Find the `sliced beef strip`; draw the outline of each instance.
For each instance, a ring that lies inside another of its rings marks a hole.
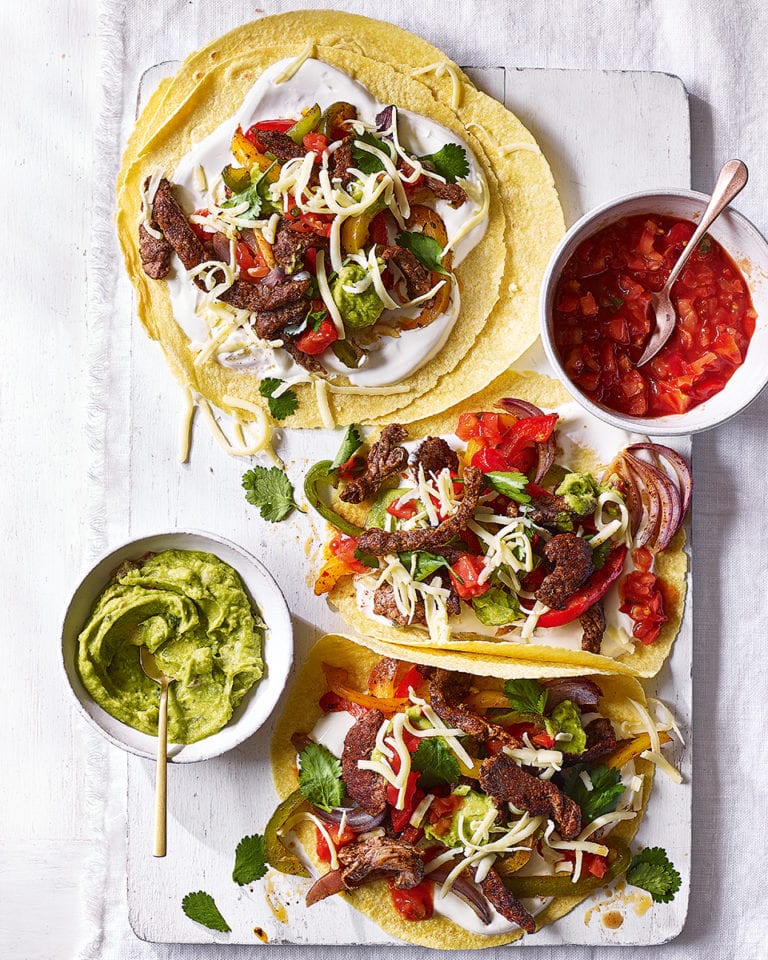
[[[282,216],[275,237],[275,241],[272,248],[276,263],[283,268],[288,275],[301,268],[306,251],[310,248],[327,250],[329,245],[329,239],[314,233],[299,233],[291,228],[287,219]]]
[[[330,155],[329,166],[330,164],[330,176],[332,181],[336,179],[341,181],[343,187],[348,186],[355,178],[351,170],[353,166],[352,144],[354,137],[351,135],[346,137],[341,141],[341,145]]]
[[[445,468],[458,473],[458,456],[445,440],[439,437],[428,436],[419,446],[415,455],[415,465],[418,469],[419,463],[423,468],[427,478],[431,473],[437,475]]]
[[[388,424],[382,431],[379,440],[373,444],[367,458],[366,471],[361,476],[350,481],[340,491],[340,499],[349,503],[359,503],[375,495],[384,481],[405,469],[408,461],[408,452],[400,444],[408,435],[406,430],[399,424]]]
[[[157,280],[166,278],[170,270],[170,259],[172,248],[164,236],[159,239],[152,236],[142,223],[139,228],[139,251],[143,269],[147,276]],[[150,222],[150,224],[154,229],[158,229],[158,224]]]
[[[598,601],[578,618],[582,629],[582,650],[596,654],[600,653],[602,640],[606,625],[605,613],[602,601]]]
[[[481,741],[496,739],[512,747],[520,747],[520,741],[502,727],[494,724],[473,711],[465,702],[470,690],[471,678],[468,674],[435,668],[431,673],[429,683],[431,706],[442,720],[450,726],[459,728],[469,735]]]
[[[586,749],[582,754],[564,754],[564,765],[568,766],[573,764],[594,763],[607,756],[615,750],[618,743],[612,723],[608,718],[599,717],[593,720],[584,728],[587,736]]]
[[[535,919],[531,916],[521,903],[505,886],[497,872],[492,867],[486,877],[480,884],[482,891],[495,910],[508,920],[515,923],[527,933],[534,933],[536,929]]]
[[[366,529],[360,537],[358,543],[360,549],[375,556],[384,556],[412,550],[422,550],[434,552],[445,546],[455,537],[460,536],[473,516],[483,486],[483,474],[479,469],[470,466],[464,470],[464,495],[455,513],[436,527],[421,528],[405,531],[386,532],[375,528]]]
[[[152,221],[157,223],[159,228],[184,265],[185,269],[190,270],[207,260],[204,246],[192,229],[182,209],[174,195],[172,186],[168,180],[164,178],[159,183],[152,205]]]
[[[303,147],[297,144],[285,133],[278,131],[258,130],[258,140],[266,152],[271,154],[279,160],[285,160],[305,157],[306,152]]]
[[[578,537],[572,533],[561,533],[552,537],[543,549],[544,558],[555,568],[545,576],[535,594],[536,598],[549,607],[558,610],[564,609],[570,596],[581,587],[594,571],[592,556],[592,549],[585,539]]]
[[[258,337],[265,340],[272,340],[278,338],[284,327],[292,323],[299,323],[304,319],[309,305],[304,300],[278,307],[273,310],[258,311],[255,315],[254,329]]]
[[[308,289],[310,282],[308,278],[304,280],[286,280],[275,284],[255,283],[238,280],[227,290],[222,293],[218,299],[229,304],[234,307],[254,312],[273,310],[284,305],[301,301]]]
[[[415,603],[413,616],[409,619],[398,607],[395,598],[394,591],[391,585],[385,583],[378,587],[374,593],[373,602],[373,613],[382,616],[401,626],[427,625],[424,603],[421,599]],[[449,615],[460,615],[460,600],[450,584],[450,578],[447,573],[441,579],[443,586],[451,590],[446,604]]]
[[[283,336],[283,347],[295,361],[298,364],[309,372],[323,374],[327,373],[326,369],[320,360],[316,356],[308,354],[298,349],[295,342],[292,338]]]
[[[424,864],[421,854],[413,845],[401,840],[385,837],[378,837],[347,845],[338,851],[344,885],[348,889],[353,889],[367,882],[387,876],[391,878],[395,889],[409,889],[418,885],[424,878]]]
[[[437,198],[446,200],[453,209],[461,207],[466,202],[467,198],[466,192],[459,184],[453,183],[444,183],[430,177],[426,181],[426,185]]]
[[[210,236],[215,259],[226,263],[230,263],[230,242],[228,237],[224,233],[216,232]]]
[[[569,508],[564,498],[548,491],[538,490],[530,493],[531,499],[528,505],[527,515],[538,525],[550,529],[557,530],[565,526],[569,526],[580,518]]]
[[[392,245],[384,248],[380,255],[387,263],[394,262],[404,277],[406,289],[409,299],[413,299],[427,293],[432,287],[432,275],[417,259],[411,251],[403,247]]]
[[[589,677],[566,677],[541,682],[548,692],[545,712],[550,713],[554,707],[565,700],[569,700],[582,710],[595,710],[603,694],[599,685]]]
[[[364,810],[374,817],[386,808],[386,791],[387,783],[378,772],[358,769],[358,760],[369,760],[375,746],[377,733],[384,720],[384,715],[377,709],[373,709],[357,720],[349,730],[345,738],[341,760],[343,777],[349,796]]]
[[[480,768],[479,781],[482,789],[499,803],[510,803],[534,816],[544,816],[553,820],[562,839],[573,839],[581,831],[581,810],[573,800],[562,793],[552,781],[543,781],[521,769],[512,759],[502,752],[483,761]]]

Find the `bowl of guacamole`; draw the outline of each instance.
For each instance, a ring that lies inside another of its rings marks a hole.
[[[174,680],[169,689],[168,723],[169,759],[179,763],[203,760],[225,752],[252,735],[267,720],[284,687],[293,658],[291,617],[280,589],[264,566],[242,547],[212,534],[192,531],[153,535],[125,543],[99,560],[78,585],[66,612],[62,632],[62,651],[66,676],[83,716],[114,744],[149,759],[155,757],[159,687],[142,674],[138,649],[144,644],[154,655],[160,669]]]

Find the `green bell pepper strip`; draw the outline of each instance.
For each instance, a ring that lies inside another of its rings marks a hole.
[[[298,858],[287,849],[280,838],[279,831],[294,813],[307,802],[300,789],[296,789],[275,810],[264,831],[264,842],[265,858],[270,866],[282,873],[306,877],[310,875]]]
[[[329,523],[343,533],[351,537],[358,538],[363,532],[363,528],[348,521],[327,505],[320,495],[319,488],[320,484],[333,485],[335,471],[332,470],[332,460],[323,460],[313,465],[307,473],[304,482],[304,490],[307,500],[314,510]]]
[[[297,145],[302,145],[303,137],[307,134],[313,132],[321,120],[322,112],[318,104],[314,104],[295,124],[286,131],[287,136],[291,138]]]
[[[252,186],[252,181],[250,169],[245,168],[237,168],[229,164],[222,171],[222,178],[226,186],[235,194],[241,193]]]
[[[589,875],[580,877],[575,884],[568,875],[554,876],[537,876],[533,875],[521,876],[513,875],[502,878],[506,888],[517,898],[544,897],[559,897],[582,896],[605,886],[626,872],[632,859],[628,846],[622,841],[615,839],[611,842],[605,842],[609,849],[609,867],[602,878]]]

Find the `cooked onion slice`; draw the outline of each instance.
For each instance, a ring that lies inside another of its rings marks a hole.
[[[538,461],[533,482],[538,484],[546,474],[554,462],[556,451],[556,441],[554,431],[546,443],[536,443]],[[533,417],[545,416],[544,411],[532,403],[515,398],[501,398],[495,406],[522,419]]]
[[[490,924],[492,916],[489,904],[479,887],[467,876],[460,874],[450,890],[470,907],[484,924]],[[427,874],[427,878],[431,880],[437,885],[444,883],[457,861],[451,860],[435,868]]]
[[[357,806],[352,806],[343,808],[339,807],[328,811],[313,806],[313,813],[326,823],[338,826],[346,816],[345,822],[347,827],[355,833],[364,833],[379,827],[384,822],[386,815],[386,809],[379,814],[374,816],[370,815]]]
[[[330,896],[340,892],[345,889],[340,869],[330,871],[318,879],[310,888],[307,893],[305,902],[308,907]]]

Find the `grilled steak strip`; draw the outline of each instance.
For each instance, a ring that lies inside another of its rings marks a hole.
[[[330,156],[329,164],[330,168],[330,176],[332,181],[336,179],[341,181],[342,186],[345,187],[355,178],[351,170],[353,166],[352,143],[354,138],[351,134],[342,140],[340,145]]]
[[[377,709],[373,709],[357,720],[349,730],[345,738],[341,760],[343,778],[349,795],[362,809],[374,817],[386,808],[386,782],[382,776],[375,771],[358,769],[358,760],[369,760],[375,746],[377,733],[384,720],[383,714]]]
[[[427,625],[425,609],[423,600],[419,600],[415,603],[413,616],[409,619],[399,608],[396,602],[393,588],[390,584],[384,583],[375,590],[373,600],[373,612],[378,615],[383,616],[400,626]],[[440,577],[443,586],[451,591],[446,603],[448,615],[459,615],[461,611],[460,599],[453,588],[449,575],[445,572],[435,575]]]
[[[453,209],[461,207],[466,202],[467,198],[466,192],[459,184],[453,183],[444,183],[430,177],[426,179],[426,185],[437,198],[446,200]]]
[[[536,929],[536,923],[534,919],[523,906],[521,902],[507,889],[497,872],[492,867],[485,879],[481,882],[480,886],[489,902],[502,916],[521,927],[527,933],[534,933]]]
[[[285,160],[305,157],[306,152],[303,147],[295,143],[286,133],[272,130],[258,130],[257,135],[258,142],[262,145],[264,151],[271,154],[279,160]]]
[[[407,431],[399,424],[389,424],[382,430],[379,440],[374,443],[368,455],[365,473],[347,483],[340,492],[340,498],[347,503],[359,503],[377,493],[381,485],[384,481],[405,469],[408,461],[408,452],[400,444],[407,436]]]
[[[380,256],[388,263],[394,262],[402,274],[405,281],[406,290],[410,300],[428,293],[432,286],[432,275],[416,258],[414,254],[406,248],[394,245],[385,247]]]
[[[379,837],[347,845],[338,851],[339,860],[342,865],[342,878],[346,889],[352,889],[372,880],[387,876],[391,877],[394,887],[398,889],[409,889],[418,885],[424,879],[424,865],[420,852],[412,845],[404,841],[385,837]]]
[[[536,598],[551,608],[559,610],[564,609],[570,596],[579,589],[594,571],[591,548],[587,541],[571,533],[561,533],[554,536],[544,547],[543,554],[547,561],[554,565],[554,569],[544,579],[535,593]]]
[[[431,706],[442,720],[450,726],[459,728],[469,735],[481,741],[496,739],[512,747],[520,747],[520,741],[501,726],[494,724],[470,709],[465,702],[470,690],[471,677],[467,674],[437,668],[432,671],[429,682]]]
[[[578,618],[582,629],[582,650],[596,654],[600,653],[602,640],[606,625],[605,613],[602,601],[598,601]]]
[[[567,529],[574,521],[580,519],[570,508],[563,497],[557,495],[541,489],[529,492],[531,497],[528,514],[535,523],[546,528],[556,530],[565,525]]]
[[[159,184],[152,204],[152,221],[157,223],[159,228],[184,265],[185,269],[189,270],[202,263],[207,259],[203,245],[192,229],[182,209],[174,195],[172,185],[164,177]]]
[[[142,223],[139,227],[139,251],[143,269],[146,275],[153,279],[165,279],[170,271],[170,256],[173,249],[164,236],[159,239],[154,238]],[[150,221],[150,226],[159,230],[157,223]]]
[[[329,246],[329,239],[314,233],[299,233],[291,228],[289,221],[283,216],[279,223],[272,249],[276,263],[284,269],[287,274],[295,272],[302,264],[305,253],[310,248],[327,250]]]
[[[569,765],[587,763],[593,763],[612,753],[616,748],[618,744],[612,722],[607,718],[600,717],[593,720],[584,728],[587,736],[586,750],[580,754],[563,754],[564,765]]]
[[[445,468],[458,473],[458,456],[445,440],[439,437],[428,436],[419,446],[415,455],[415,465],[417,469],[420,464],[423,468],[427,477],[431,474],[437,475]]]
[[[269,310],[274,310],[287,304],[301,301],[308,289],[310,282],[308,278],[304,280],[288,280],[271,285],[242,281],[238,280],[227,290],[222,293],[218,299],[229,304],[234,307],[254,312]]]
[[[581,810],[573,800],[562,793],[555,784],[549,781],[543,781],[521,769],[512,759],[502,752],[485,760],[480,767],[479,780],[482,789],[499,803],[511,802],[516,808],[524,810],[533,816],[544,816],[553,820],[562,839],[573,839],[581,831]]]
[[[284,327],[292,323],[297,323],[303,320],[307,311],[307,304],[304,300],[292,303],[270,310],[256,312],[255,318],[254,329],[258,337],[265,340],[271,340],[277,338]]]
[[[359,538],[358,545],[362,551],[377,556],[384,556],[412,550],[424,550],[434,552],[448,544],[455,537],[459,537],[473,516],[483,486],[483,474],[479,469],[470,466],[464,470],[464,495],[457,509],[456,513],[435,527],[421,528],[405,531],[386,532],[375,528],[366,529]]]

